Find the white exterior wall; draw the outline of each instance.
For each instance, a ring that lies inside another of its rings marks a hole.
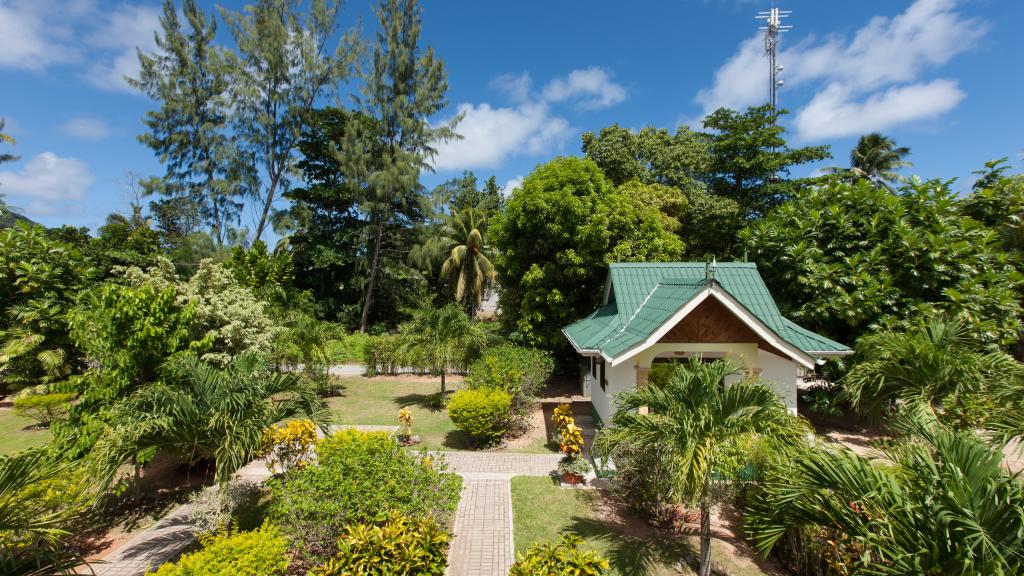
[[[758,367],[762,369],[761,378],[768,383],[780,398],[792,414],[797,414],[797,364],[789,359],[780,357],[764,350],[758,348]]]
[[[593,407],[604,424],[607,425],[616,410],[613,396],[624,391],[634,389],[636,385],[636,372],[634,363],[629,362],[613,367],[609,365],[605,366],[607,384],[606,390],[602,390],[599,382],[595,381],[591,390],[591,398]]]

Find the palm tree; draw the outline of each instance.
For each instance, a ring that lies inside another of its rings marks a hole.
[[[745,518],[747,533],[763,554],[769,553],[787,534],[820,534],[820,543],[834,561],[844,563],[851,574],[892,575],[995,574],[1001,575],[1020,574],[1024,564],[1024,487],[1018,474],[1009,474],[1004,466],[1001,447],[984,442],[970,431],[955,432],[918,417],[902,422],[903,431],[911,435],[905,440],[885,448],[879,455],[884,464],[846,450],[815,448],[792,461],[792,466],[776,474],[753,493]]]
[[[183,456],[190,462],[214,461],[216,480],[224,486],[234,472],[257,456],[263,447],[263,435],[266,428],[283,420],[299,418],[310,419],[325,431],[330,420],[329,412],[311,384],[293,374],[269,372],[260,358],[250,352],[235,357],[224,369],[212,366],[191,355],[170,359],[164,368],[164,381],[144,387],[115,408],[114,422],[120,423],[108,432],[98,447],[100,460],[111,473],[119,465],[146,451],[168,450]]]
[[[893,183],[904,183],[908,179],[895,171],[900,168],[912,166],[913,163],[903,160],[910,152],[909,147],[896,147],[894,140],[879,133],[870,133],[860,137],[856,146],[851,150],[850,159],[850,168],[846,169],[835,167],[825,169],[832,173],[848,173],[858,179],[866,179],[891,190]]]
[[[16,143],[13,137],[3,132],[6,119],[0,118],[0,143],[6,143],[14,146]],[[16,161],[20,157],[7,153],[0,153],[0,164]]]
[[[486,232],[487,219],[485,211],[479,207],[470,207],[454,213],[441,224],[427,242],[410,252],[410,260],[422,267],[433,267],[440,258],[447,254],[440,271],[441,278],[451,290],[455,302],[463,305],[469,315],[482,302],[485,289],[495,279],[495,269],[489,257],[493,252],[485,245],[484,236]]]
[[[408,357],[422,358],[432,371],[441,375],[441,400],[446,396],[446,374],[451,369],[465,369],[468,365],[488,343],[488,334],[480,324],[472,321],[456,304],[449,304],[439,309],[432,308],[419,311],[410,323],[403,327],[400,344],[405,350]]]
[[[795,422],[771,389],[755,381],[747,380],[728,386],[722,384],[724,378],[737,372],[738,365],[728,360],[706,363],[694,358],[690,363],[674,366],[666,381],[623,392],[618,397],[618,409],[611,421],[611,426],[599,432],[593,448],[606,457],[619,449],[655,451],[671,460],[673,494],[699,506],[701,513],[700,576],[709,576],[711,567],[711,549],[710,522],[714,483],[721,477],[723,447],[755,434],[780,440],[784,444],[797,442]]]
[[[917,329],[906,332],[887,331],[865,335],[857,345],[859,360],[841,381],[844,397],[857,409],[876,418],[896,405],[923,407],[933,412],[939,403],[946,401],[956,402],[966,393],[977,393],[996,382],[1020,374],[1021,366],[1008,355],[1000,351],[982,352],[969,333],[964,323],[955,319],[934,321]]]
[[[55,510],[40,510],[33,500],[43,497],[47,490],[40,487],[68,472],[73,463],[54,460],[52,455],[42,450],[28,450],[0,458],[0,543],[0,573],[13,576],[38,576],[58,574],[74,574],[76,568],[85,564],[85,560],[72,549],[61,544],[60,539],[69,533],[64,527],[84,510],[76,507],[66,507]],[[72,494],[64,494],[64,501],[71,502],[76,499]]]

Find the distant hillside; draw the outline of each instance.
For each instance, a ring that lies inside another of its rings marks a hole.
[[[8,228],[13,226],[19,222],[24,222],[30,224],[35,224],[35,222],[20,214],[8,211],[0,212],[0,229]]]

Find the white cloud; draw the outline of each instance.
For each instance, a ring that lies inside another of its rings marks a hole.
[[[140,67],[136,49],[141,49],[145,52],[151,52],[156,49],[154,32],[159,26],[159,12],[157,8],[148,6],[124,6],[118,11],[111,12],[105,22],[95,30],[91,38],[91,44],[105,55],[85,71],[85,78],[95,86],[103,89],[133,91],[124,79],[126,77],[137,77]]]
[[[0,172],[0,190],[13,197],[22,197],[30,202],[24,207],[29,215],[48,215],[56,213],[68,202],[78,201],[84,198],[85,192],[95,179],[85,162],[72,158],[62,158],[51,152],[44,152],[29,160],[18,172],[8,171]],[[12,204],[19,205],[17,198],[12,198]]]
[[[505,74],[497,77],[490,82],[490,87],[502,93],[512,101],[517,102],[526,101],[529,97],[532,86],[532,79],[527,71],[520,74]]]
[[[464,116],[456,130],[463,138],[439,144],[433,165],[436,170],[455,170],[499,167],[508,157],[545,154],[562,147],[575,131],[569,121],[553,112],[555,105],[574,102],[579,109],[589,110],[608,107],[623,101],[627,96],[626,89],[612,81],[610,74],[599,68],[572,70],[567,76],[553,79],[538,93],[530,92],[534,82],[528,73],[502,75],[491,81],[490,86],[505,95],[514,104],[503,107],[495,107],[487,103],[460,103],[456,113]]]
[[[846,98],[848,93],[841,85],[833,84],[817,94],[797,115],[794,123],[798,134],[805,139],[819,139],[879,131],[893,125],[936,117],[951,110],[962,101],[965,96],[954,80],[939,79],[932,82],[898,86],[882,92],[875,92],[861,102],[853,102]]]
[[[625,88],[611,80],[610,74],[600,68],[592,67],[585,69],[574,70],[564,78],[557,78],[551,81],[544,89],[542,93],[543,99],[548,102],[560,102],[568,100],[578,100],[578,106],[585,110],[593,110],[605,108],[619,104],[627,98],[627,92]]]
[[[501,188],[501,195],[506,198],[511,195],[514,190],[518,188],[522,185],[524,179],[524,175],[518,175],[513,178],[507,181]]]
[[[548,105],[544,103],[526,103],[516,107],[504,107],[494,108],[485,102],[478,105],[466,103],[459,105],[457,113],[465,115],[455,130],[464,138],[443,143],[438,146],[438,153],[433,165],[437,170],[453,170],[498,167],[508,156],[540,154],[564,144],[573,131],[566,119],[552,116]]]
[[[131,5],[99,0],[11,0],[0,5],[0,67],[36,71],[41,71],[54,66],[69,65],[79,68],[87,82],[104,89],[129,90],[122,77],[136,74],[138,70],[136,46],[148,51],[155,47],[153,32],[159,27],[159,11],[157,7],[146,5]]]
[[[73,137],[84,140],[98,141],[106,139],[110,134],[109,126],[102,119],[93,117],[83,116],[73,118],[60,126],[61,130]]]
[[[849,38],[835,35],[822,39],[810,38],[788,47],[784,44],[778,61],[786,67],[782,75],[787,87],[812,85],[818,93],[807,106],[815,105],[805,116],[798,129],[798,136],[805,139],[815,138],[827,133],[833,136],[857,134],[868,130],[852,122],[837,126],[822,126],[814,122],[843,117],[854,109],[875,123],[876,130],[940,114],[952,108],[964,97],[955,84],[920,81],[926,70],[944,65],[955,56],[972,48],[987,29],[987,25],[975,18],[966,18],[957,12],[955,0],[918,0],[903,12],[893,17],[874,17]],[[713,84],[699,92],[696,98],[706,114],[721,106],[741,108],[766,102],[768,89],[767,68],[761,36],[744,41],[733,56],[717,70]],[[922,95],[927,93],[940,98],[936,103],[927,103],[923,111],[916,108]],[[786,93],[783,89],[781,96],[785,107]],[[883,105],[892,109],[878,110]]]

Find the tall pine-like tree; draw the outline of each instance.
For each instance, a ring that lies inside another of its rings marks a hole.
[[[235,111],[233,125],[249,162],[255,166],[260,183],[255,195],[260,203],[255,240],[259,240],[270,221],[275,200],[290,187],[288,178],[296,161],[296,146],[309,114],[318,99],[332,95],[338,83],[349,77],[360,50],[360,44],[354,32],[346,33],[332,52],[328,45],[336,31],[341,0],[311,0],[308,10],[300,14],[301,0],[257,0],[240,13],[220,8],[221,15],[227,23],[237,46],[237,53],[231,60],[231,96]]]
[[[416,0],[383,0],[375,10],[380,26],[372,51],[371,65],[363,73],[363,85],[357,100],[359,111],[376,120],[376,131],[355,130],[346,139],[344,147],[351,177],[365,181],[359,202],[369,219],[369,263],[360,322],[360,332],[366,331],[381,266],[382,247],[385,243],[394,206],[409,197],[409,192],[420,189],[419,176],[422,169],[430,169],[428,162],[434,155],[436,142],[455,137],[454,128],[458,118],[440,126],[431,126],[427,119],[445,107],[448,82],[444,65],[431,48],[421,49],[419,45],[422,11]],[[374,158],[368,152],[377,148],[382,143],[382,158]]]
[[[228,84],[225,52],[213,44],[216,33],[216,19],[203,13],[194,0],[184,0],[181,12],[188,24],[184,27],[173,0],[164,0],[161,28],[156,37],[157,50],[154,54],[138,53],[141,66],[138,79],[128,78],[130,84],[160,104],[159,109],[147,112],[143,120],[149,130],[138,138],[166,164],[165,185],[157,187],[168,196],[172,204],[191,204],[199,208],[218,244],[222,243],[232,222],[237,222],[242,205],[240,198],[245,192],[245,171],[238,162],[237,151],[228,132],[228,102],[225,97]]]

